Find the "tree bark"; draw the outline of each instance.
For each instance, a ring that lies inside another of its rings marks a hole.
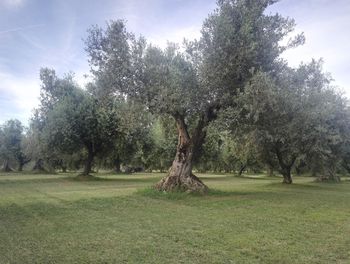
[[[269,177],[273,177],[274,175],[274,170],[272,166],[270,165],[268,165],[268,175]]]
[[[4,159],[6,160],[4,161],[2,171],[5,172],[12,172],[12,170],[9,165],[9,160],[8,159]]]
[[[350,167],[348,163],[346,163],[348,162],[344,160],[342,164],[342,165],[349,174],[350,172]]]
[[[19,172],[23,171],[23,169],[24,165],[30,162],[31,160],[31,158],[28,158],[23,155],[20,155],[18,159],[17,159],[19,163],[18,171],[21,171]]]
[[[242,175],[244,170],[245,170],[246,166],[246,164],[242,164],[240,167],[238,174],[240,177]]]
[[[288,184],[292,184],[293,182],[291,172],[291,170],[293,166],[296,159],[296,157],[295,155],[291,155],[289,162],[284,160],[281,152],[279,148],[277,147],[275,147],[276,155],[281,169],[281,173],[283,177],[283,183]]]
[[[119,156],[115,158],[114,161],[115,173],[121,173],[121,164]]]
[[[286,166],[288,167],[283,168],[282,172],[283,178],[283,183],[288,184],[292,184],[293,182],[291,174],[291,167]]]
[[[38,159],[35,163],[34,168],[33,166],[32,171],[42,172],[46,172],[46,171],[43,166],[43,161],[42,159]]]
[[[155,188],[160,191],[181,191],[192,192],[205,193],[208,191],[208,187],[197,177],[192,173],[192,169],[194,152],[197,151],[198,146],[198,142],[200,142],[200,138],[198,138],[199,131],[195,131],[191,139],[190,137],[183,117],[179,115],[175,117],[177,127],[178,135],[178,142],[176,155],[168,174],[168,175],[155,185]]]
[[[94,157],[94,153],[92,147],[89,146],[87,149],[88,150],[88,154],[87,158],[85,162],[84,170],[83,171],[82,176],[88,176],[90,173],[91,172],[92,164]]]

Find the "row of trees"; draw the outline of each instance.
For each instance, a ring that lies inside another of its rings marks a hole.
[[[55,71],[50,69],[42,69],[40,75],[42,83],[40,107],[35,110],[34,116],[31,120],[29,128],[25,128],[19,120],[9,120],[0,127],[0,160],[3,164],[2,170],[8,172],[15,168],[21,171],[25,164],[32,163],[31,170],[39,172],[75,170],[83,169],[82,175],[88,175],[92,171],[92,167],[113,169],[117,172],[121,172],[121,165],[124,165],[124,170],[129,171],[134,167],[141,169],[165,170],[169,165],[169,156],[173,154],[174,146],[170,149],[167,140],[174,137],[174,125],[166,129],[164,120],[148,115],[142,106],[134,104],[120,97],[103,100],[97,98],[95,86],[91,86],[87,89],[82,89],[75,83],[71,74],[61,78],[57,77]]]
[[[117,171],[121,163],[128,164],[137,163],[150,168],[166,169],[170,165],[169,174],[155,186],[160,191],[179,190],[201,192],[207,192],[207,186],[192,173],[194,167],[200,170],[244,171],[248,168],[258,170],[267,167],[271,174],[276,169],[282,174],[285,183],[292,183],[291,171],[310,171],[327,179],[338,180],[337,174],[340,168],[348,168],[349,109],[346,100],[331,86],[331,78],[322,71],[322,61],[313,61],[293,69],[280,56],[285,50],[303,44],[305,37],[301,34],[291,37],[285,46],[281,44],[293,31],[295,24],[293,20],[276,14],[267,14],[266,8],[276,0],[217,0],[217,9],[204,21],[200,39],[193,41],[184,41],[183,47],[170,43],[165,50],[148,43],[145,38],[136,36],[127,30],[123,20],[109,22],[105,28],[95,26],[89,29],[89,36],[85,42],[94,81],[83,89],[75,83],[72,74],[58,78],[53,70],[45,69],[41,71],[42,89],[40,106],[36,111],[28,133],[29,137],[36,138],[35,150],[36,160],[52,160],[63,164],[66,156],[84,157],[84,176],[90,173],[93,162],[99,160],[102,166],[114,165]],[[178,139],[177,148],[173,142]],[[170,159],[174,154],[175,158],[171,163]]]

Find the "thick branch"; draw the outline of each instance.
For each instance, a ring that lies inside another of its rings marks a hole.
[[[193,156],[195,160],[199,157],[202,145],[203,145],[206,135],[206,129],[205,129],[209,124],[212,121],[216,119],[217,115],[217,113],[216,113],[219,108],[218,104],[214,104],[210,106],[200,115],[197,125],[193,131],[191,138],[193,147]]]

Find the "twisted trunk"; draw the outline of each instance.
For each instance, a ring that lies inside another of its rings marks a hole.
[[[246,168],[246,164],[242,164],[240,167],[239,172],[238,170],[238,175],[241,176],[242,176],[243,173]]]
[[[34,167],[33,166],[32,171],[41,172],[46,172],[46,171],[44,167],[44,161],[41,159],[37,159],[39,160],[36,160]]]
[[[275,148],[277,158],[280,166],[281,170],[280,170],[283,177],[283,183],[288,184],[292,184],[293,182],[291,172],[291,170],[295,162],[296,158],[296,156],[294,155],[290,155],[290,157],[289,161],[286,161],[284,159],[282,153],[278,147]],[[288,158],[286,159],[288,160]]]
[[[192,170],[194,155],[198,153],[203,139],[204,138],[203,127],[205,126],[204,121],[200,120],[191,138],[188,132],[187,127],[182,116],[178,115],[175,118],[177,127],[178,135],[178,142],[176,155],[171,167],[167,176],[162,179],[161,181],[156,184],[155,188],[160,191],[181,191],[205,193],[207,192],[208,188],[199,178],[192,174]]]
[[[282,169],[283,181],[283,183],[288,184],[292,184],[293,182],[291,174],[291,169],[290,167],[286,167]]]
[[[27,157],[23,155],[19,155],[18,160],[19,164],[18,171],[21,171],[19,172],[23,171],[23,169],[24,165],[30,162],[31,160],[31,158],[27,158]]]

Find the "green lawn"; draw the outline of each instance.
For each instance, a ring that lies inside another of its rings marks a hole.
[[[312,183],[312,178],[295,178],[295,184],[289,186],[280,184],[281,179],[260,177],[240,178],[223,175],[199,175],[212,190],[207,196],[195,196],[187,194],[163,194],[146,189],[159,179],[162,174],[140,174],[115,176],[99,175],[102,179],[97,181],[81,182],[75,181],[70,174],[49,175],[0,174],[0,263],[260,263],[350,263],[350,180],[339,184]]]

